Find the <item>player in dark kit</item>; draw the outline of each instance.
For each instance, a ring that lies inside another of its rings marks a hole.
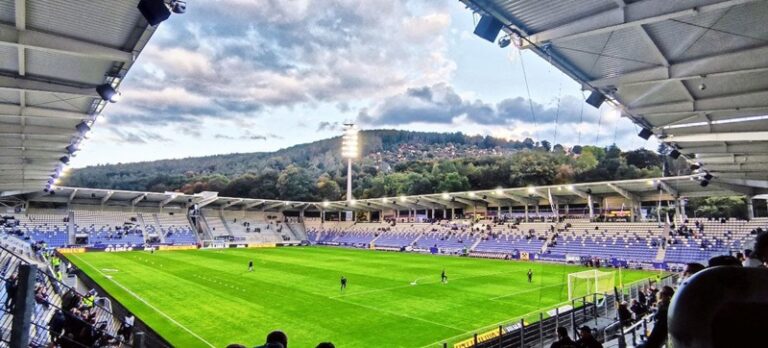
[[[248,266],[248,270],[249,272],[253,272],[254,270],[253,264],[253,260],[250,260]]]
[[[531,269],[529,269],[527,273],[528,283],[532,283],[532,281],[533,273]]]
[[[341,286],[340,291],[342,291],[342,292],[346,289],[347,285],[347,278],[345,278],[342,274],[340,281]]]
[[[443,268],[441,275],[441,281],[444,285],[445,284],[448,282],[448,278],[444,269]]]

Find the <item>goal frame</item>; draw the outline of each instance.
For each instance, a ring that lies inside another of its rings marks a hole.
[[[611,291],[615,285],[615,272],[606,272],[595,269],[591,269],[591,270],[569,273],[567,281],[568,289],[568,297],[569,301],[574,300],[574,291],[575,289],[574,280],[582,280],[592,285],[591,287],[592,291],[588,291],[589,293],[581,295],[582,296],[597,294],[607,293]],[[601,286],[601,281],[609,277],[610,279],[610,288],[607,286]]]

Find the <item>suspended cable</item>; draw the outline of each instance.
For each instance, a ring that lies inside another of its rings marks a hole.
[[[528,98],[531,116],[533,123],[533,130],[534,138],[538,140],[537,129],[537,125],[536,118],[534,110],[533,102],[532,102],[530,90],[525,67],[521,50],[518,50],[519,58],[521,65]]]
[[[595,142],[595,146],[599,146],[599,138],[601,125],[603,110],[604,108],[599,110],[599,114],[598,127]]]
[[[562,93],[562,80],[561,78],[558,92],[557,103],[556,113],[554,122],[555,128],[554,127],[553,149],[551,150],[554,150],[554,145],[557,144],[558,127],[560,106]]]
[[[586,98],[584,94],[584,91],[581,91],[583,99],[584,99],[581,104],[581,108],[580,115],[579,124],[577,128],[578,130],[578,136],[577,145],[581,145],[581,134],[583,123],[583,118],[584,106],[586,103]]]
[[[613,139],[613,145],[617,144],[616,143],[617,138],[618,124],[619,124],[618,120],[613,121],[615,122],[614,132]]]

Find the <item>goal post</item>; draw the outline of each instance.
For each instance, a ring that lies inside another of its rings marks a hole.
[[[596,270],[588,270],[586,271],[576,272],[568,274],[568,295],[569,300],[596,293],[601,294],[608,293],[612,293],[615,285],[615,272],[607,272]]]

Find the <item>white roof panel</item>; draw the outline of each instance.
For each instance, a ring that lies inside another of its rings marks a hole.
[[[752,151],[768,152],[760,147],[768,144],[768,118],[754,118],[768,114],[768,2],[753,0],[664,0],[557,2],[529,0],[461,0],[475,11],[495,17],[505,24],[505,33],[521,37],[520,48],[530,49],[582,84],[585,89],[603,94],[628,117],[641,126],[652,130],[657,137],[671,146],[677,146],[692,163],[695,154],[708,152],[740,154]],[[768,181],[768,174],[756,171],[768,164],[764,157],[745,157],[746,163],[730,166],[700,160],[704,168],[717,176],[730,177],[748,170],[750,175]]]

